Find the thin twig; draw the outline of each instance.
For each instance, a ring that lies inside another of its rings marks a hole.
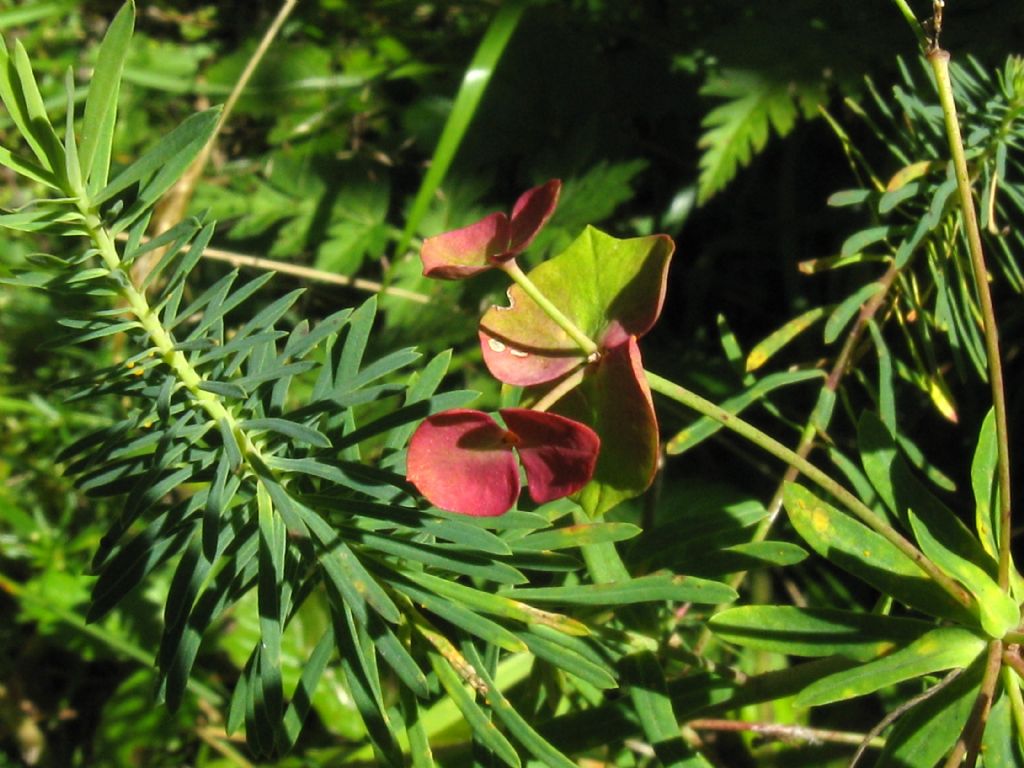
[[[1009,590],[1011,514],[1009,440],[1003,375],[997,325],[971,186],[949,70],[950,53],[940,48],[929,52],[927,58],[935,76],[956,178],[975,287],[980,302],[996,430],[998,453],[998,482],[1000,511],[998,581],[1002,589]]]
[[[304,280],[308,280],[344,286],[375,293],[388,295],[424,304],[430,303],[433,299],[426,294],[391,286],[372,280],[351,277],[296,264],[208,246],[203,252],[202,257],[231,264],[236,267],[247,267],[284,274]],[[116,237],[120,242],[128,239],[127,233],[121,233]],[[149,240],[145,237],[143,243]]]
[[[424,304],[430,303],[432,299],[426,294],[391,286],[375,281],[327,272],[304,266],[215,248],[206,248],[202,257],[229,263],[235,266],[245,266],[265,270],[270,270],[303,279],[346,286],[366,291],[398,297]]]
[[[974,768],[979,754],[986,723],[993,703],[995,689],[1002,663],[1002,641],[993,639],[990,644],[986,666],[979,691],[966,725],[944,764],[944,768]]]
[[[935,695],[948,686],[965,671],[961,668],[953,670],[937,684],[906,701],[888,714],[866,734],[846,768],[855,768],[857,764],[870,745],[872,740],[880,735],[882,731],[911,709]]]
[[[727,731],[732,732],[751,732],[763,736],[784,741],[800,741],[812,744],[818,744],[826,742],[844,744],[860,744],[866,741],[871,748],[883,748],[884,740],[877,738],[877,734],[866,739],[861,733],[773,723],[756,723],[719,719],[695,719],[686,724],[695,730]]]

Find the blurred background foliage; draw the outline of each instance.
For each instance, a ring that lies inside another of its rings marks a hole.
[[[564,246],[589,222],[620,236],[665,232],[677,239],[677,251],[664,318],[644,343],[649,367],[721,400],[744,385],[730,343],[747,348],[803,310],[841,300],[869,278],[870,262],[846,271],[801,275],[798,264],[839,254],[844,241],[876,218],[864,209],[828,207],[830,193],[862,184],[824,110],[845,130],[846,144],[885,181],[911,161],[874,132],[904,67],[917,72],[912,39],[888,0],[854,2],[717,0],[622,2],[615,0],[535,0],[525,6],[443,182],[402,250],[403,229],[474,53],[498,10],[499,2],[300,0],[240,101],[189,204],[220,222],[213,246],[402,288],[415,296],[382,295],[378,351],[416,343],[430,353],[454,346],[453,379],[498,400],[476,349],[475,319],[482,307],[500,299],[500,280],[430,284],[419,275],[417,240],[507,207],[521,190],[552,177],[564,179],[563,201],[528,258],[538,260]],[[117,355],[109,346],[51,351],[42,343],[66,308],[51,307],[47,296],[0,290],[0,765],[245,765],[242,748],[216,737],[217,713],[202,694],[174,714],[152,704],[151,659],[158,635],[166,572],[97,625],[85,625],[89,561],[113,510],[74,491],[53,457],[76,435],[113,417],[118,402],[63,404],[54,384]],[[264,0],[143,0],[123,88],[114,162],[126,163],[188,114],[225,99],[279,6]],[[0,34],[23,40],[48,98],[59,106],[64,70],[83,71],[119,2],[0,1]],[[779,472],[733,438],[720,438],[671,463],[660,484],[659,523],[705,508],[741,510],[743,499],[769,497]],[[996,72],[1024,34],[1024,4],[1010,0],[957,0],[949,5],[944,45],[957,57],[969,53],[982,71]],[[970,441],[924,393],[900,398],[901,428],[919,440],[939,428],[949,439],[924,441],[928,463],[963,489]],[[361,739],[361,723],[339,682],[313,704],[317,717],[287,765],[337,764],[336,744]],[[830,570],[789,569],[782,585],[755,581],[754,590],[800,589],[816,604],[856,604],[856,589]],[[254,628],[229,621],[204,649],[200,662],[211,677],[238,675]],[[298,311],[311,319],[363,301],[363,290],[313,282]],[[319,634],[301,630],[326,619],[313,608],[290,628],[283,655],[295,675]],[[1009,381],[1020,380],[1020,301],[1002,313]],[[954,370],[943,379],[947,403],[969,405],[986,391],[978,376]],[[820,337],[803,336],[786,351],[789,363],[811,366],[822,353]],[[14,266],[39,246],[32,238],[0,240],[0,265]],[[800,421],[814,402],[799,386],[772,400]],[[18,208],[26,193],[6,182],[0,186],[0,207]],[[668,410],[662,431],[671,436],[689,417]],[[198,269],[212,280],[224,273],[224,265],[210,261]],[[879,714],[862,710],[850,727],[870,727]],[[1018,424],[1022,398],[1011,391],[1010,409]],[[1019,292],[1009,279],[998,283],[997,295]],[[682,573],[700,573],[699,564],[675,563]],[[805,764],[823,765],[824,754],[810,752]],[[926,78],[918,77],[922,99],[930,94]],[[0,146],[10,127],[0,115]],[[752,654],[750,672],[765,663]]]

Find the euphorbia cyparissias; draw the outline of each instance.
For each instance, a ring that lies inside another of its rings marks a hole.
[[[467,277],[490,268],[501,268],[518,284],[509,289],[509,306],[490,308],[478,328],[484,359],[492,375],[505,383],[530,387],[524,399],[574,418],[592,427],[604,442],[600,457],[577,500],[592,514],[599,514],[648,488],[657,464],[658,428],[636,341],[655,323],[664,302],[668,263],[675,248],[670,238],[661,235],[618,240],[589,226],[566,250],[525,275],[515,264],[515,258],[532,240],[554,211],[561,185],[556,179],[525,192],[517,201],[510,216],[494,213],[473,225],[426,239],[421,252],[425,275],[450,279]],[[425,496],[439,506],[439,489],[414,480]],[[505,477],[515,461],[505,455]],[[410,478],[427,477],[430,473],[410,472]],[[556,416],[537,413],[542,421]],[[441,462],[438,456],[423,461]],[[419,429],[430,429],[429,421]]]
[[[473,516],[496,516],[508,511],[520,495],[519,469],[513,453],[517,452],[526,474],[529,493],[535,502],[542,503],[574,493],[586,485],[593,473],[600,445],[599,437],[590,428],[565,417],[526,409],[510,408],[499,411],[508,428],[503,428],[489,415],[476,410],[454,409],[429,416],[411,438],[407,459],[407,477],[427,499],[441,509]]]

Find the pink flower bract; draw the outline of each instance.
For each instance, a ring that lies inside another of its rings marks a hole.
[[[410,441],[407,460],[407,477],[430,502],[441,509],[474,516],[497,516],[513,507],[520,493],[519,471],[514,452],[518,453],[525,471],[531,498],[540,504],[579,491],[590,479],[595,468],[600,445],[598,435],[588,427],[563,416],[524,409],[510,408],[499,410],[509,429],[504,429],[487,414],[470,409],[454,409],[430,416],[419,426]]]
[[[425,239],[421,251],[423,274],[429,277],[445,279],[460,279],[494,267],[501,262],[510,260],[525,249],[548,220],[556,207],[561,187],[560,180],[551,180],[522,194],[516,202],[510,217],[504,213],[494,213],[471,225]]]

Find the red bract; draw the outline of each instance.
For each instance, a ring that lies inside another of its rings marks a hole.
[[[527,247],[550,217],[556,207],[561,185],[560,180],[552,180],[522,194],[516,202],[510,217],[504,213],[494,213],[471,225],[425,239],[421,252],[424,276],[446,279],[460,279],[494,267],[513,258]]]
[[[595,469],[600,443],[597,434],[588,427],[562,416],[524,409],[499,410],[508,428],[504,429],[487,414],[475,410],[455,409],[430,416],[420,425],[410,441],[407,460],[407,477],[430,502],[441,509],[474,516],[498,516],[513,507],[520,493],[519,470],[513,454],[517,451],[526,474],[529,492],[534,501],[542,503],[574,493],[588,483]]]

